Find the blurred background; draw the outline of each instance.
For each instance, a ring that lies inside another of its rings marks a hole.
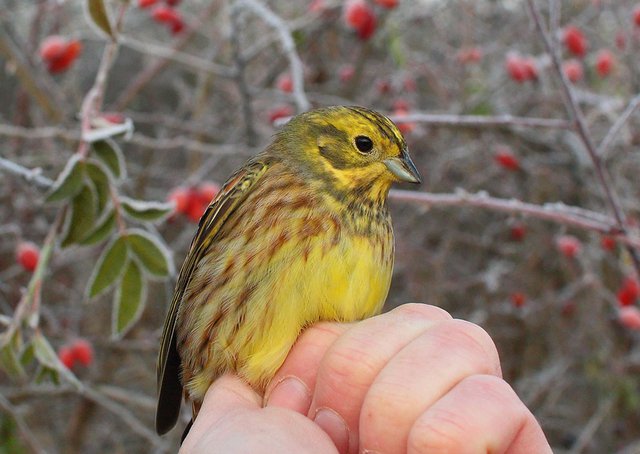
[[[396,238],[396,267],[386,309],[408,302],[435,304],[486,329],[498,345],[505,376],[539,420],[556,453],[640,453],[640,286],[632,249],[640,250],[639,118],[634,111],[640,102],[640,9],[627,0],[522,1],[518,0],[352,0],[348,1],[96,0],[0,0],[0,452],[175,452],[181,428],[160,439],[153,431],[156,386],[155,365],[161,328],[173,289],[174,279],[205,206],[231,172],[263,147],[286,118],[315,105],[358,104],[387,113],[400,124],[424,184],[395,191],[390,200]],[[550,55],[536,22],[541,25],[554,53]],[[137,237],[122,243],[126,232]]]

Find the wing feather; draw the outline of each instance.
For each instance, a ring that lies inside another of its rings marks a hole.
[[[176,318],[186,289],[196,266],[212,244],[225,221],[244,199],[266,171],[269,166],[265,159],[257,157],[238,171],[227,181],[218,195],[211,203],[200,221],[198,230],[191,244],[189,252],[181,268],[172,300],[165,322],[161,339],[161,343],[157,366],[158,394],[158,402],[156,414],[156,431],[160,434],[164,434],[174,426],[178,418],[182,397],[182,385],[180,379],[180,359],[176,344]]]

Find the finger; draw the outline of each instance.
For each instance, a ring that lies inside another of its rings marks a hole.
[[[240,378],[234,375],[227,374],[217,379],[209,388],[205,396],[199,412],[183,444],[186,453],[192,448],[192,441],[199,440],[212,427],[220,423],[222,419],[235,412],[260,408],[262,399],[249,385]]]
[[[289,353],[285,361],[268,386],[265,395],[265,406],[276,406],[286,408],[307,415],[311,402],[313,390],[315,386],[318,368],[322,358],[328,349],[340,335],[344,333],[351,325],[334,323],[320,323],[309,328],[302,334]]]
[[[360,419],[360,448],[383,452],[406,452],[408,435],[416,419],[428,408],[436,402],[462,380],[471,375],[484,374],[501,375],[498,353],[489,335],[479,326],[460,320],[449,320],[434,326],[416,338],[395,355],[380,372],[371,386],[365,398]]]
[[[535,453],[552,453],[551,449],[534,417],[507,383],[498,377],[477,375],[466,378],[420,416],[415,422],[409,434],[407,454],[418,454],[438,452],[474,453],[483,452],[516,454]]]
[[[322,360],[318,372],[313,399],[308,415],[330,435],[340,452],[356,452],[358,448],[358,434],[360,410],[368,389],[378,373],[392,357],[414,339],[433,326],[452,318],[449,314],[438,308],[422,304],[407,304],[399,307],[388,313],[364,321],[354,325],[333,343]]]

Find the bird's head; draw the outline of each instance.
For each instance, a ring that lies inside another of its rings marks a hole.
[[[385,116],[366,108],[338,106],[313,110],[294,117],[283,129],[279,135],[277,142],[284,141],[288,149],[288,153],[294,164],[307,174],[306,177],[324,179],[328,181],[339,190],[356,192],[374,198],[385,198],[392,183],[397,182],[421,183],[421,178],[408,153],[406,142],[396,125]]]

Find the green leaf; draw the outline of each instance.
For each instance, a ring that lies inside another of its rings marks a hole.
[[[74,197],[79,193],[83,186],[84,164],[78,155],[73,155],[67,163],[65,167],[58,177],[56,181],[46,197],[45,202],[55,202],[65,200]]]
[[[129,230],[127,234],[127,241],[134,255],[140,262],[144,269],[151,274],[155,276],[164,277],[173,272],[172,263],[168,249],[164,246],[158,238],[145,231],[134,229],[136,230]]]
[[[90,245],[98,243],[107,237],[115,230],[116,222],[116,217],[114,211],[110,211],[109,213],[97,227],[92,231],[82,240],[80,244],[85,245]]]
[[[143,310],[146,291],[146,285],[143,279],[143,276],[138,264],[131,259],[128,264],[122,278],[114,299],[113,331],[113,335],[120,338],[139,318]]]
[[[115,178],[117,180],[121,179],[125,177],[125,162],[123,154],[119,146],[112,140],[109,139],[98,141],[92,144],[93,155],[104,164]]]
[[[114,35],[110,22],[104,0],[86,0],[86,4],[88,15],[90,16],[91,20],[100,30],[113,39]]]
[[[169,203],[150,201],[137,200],[126,197],[121,197],[120,199],[121,205],[127,215],[132,218],[140,221],[149,222],[159,221],[164,219],[172,213],[174,209],[174,205]]]
[[[32,339],[35,357],[45,369],[49,369],[56,372],[65,378],[65,379],[79,387],[82,386],[74,374],[61,363],[56,353],[47,340],[39,331],[36,331]]]
[[[108,245],[104,250],[95,267],[89,282],[87,293],[90,299],[96,296],[110,287],[123,273],[128,254],[127,237],[121,236]]]
[[[9,376],[14,379],[23,379],[26,375],[17,353],[11,345],[8,344],[0,348],[0,368]]]
[[[108,174],[103,165],[95,162],[86,162],[86,172],[92,183],[96,192],[97,198],[97,212],[99,216],[107,205],[110,199],[110,183]]]
[[[67,227],[66,234],[61,244],[64,247],[80,242],[92,229],[96,220],[96,196],[90,187],[85,185],[79,193],[74,198],[72,202]]]
[[[34,360],[35,356],[34,348],[32,343],[31,342],[26,345],[26,346],[20,356],[20,361],[23,366],[26,366],[30,364]]]

